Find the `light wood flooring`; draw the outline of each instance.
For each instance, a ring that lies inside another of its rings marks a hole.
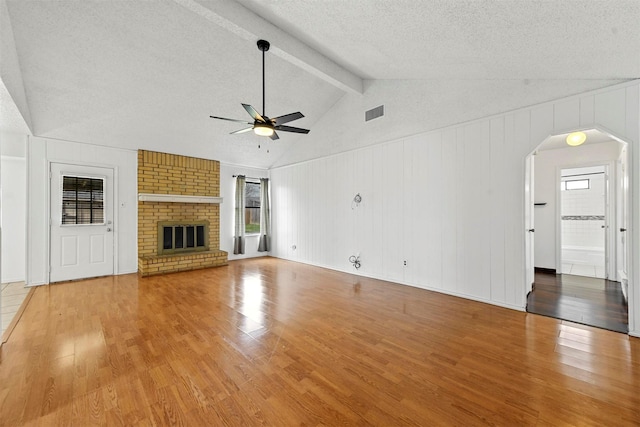
[[[548,426],[553,425],[640,426],[640,339],[621,334],[418,289],[271,258],[231,262],[227,267],[145,278],[127,275],[38,287],[0,355],[0,426],[172,425],[208,426],[459,425]]]

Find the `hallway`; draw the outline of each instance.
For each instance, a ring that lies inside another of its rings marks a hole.
[[[559,275],[535,272],[534,290],[527,296],[527,311],[533,313],[601,328],[624,333],[628,333],[628,308],[622,292],[620,283],[597,278],[586,277],[563,274]]]

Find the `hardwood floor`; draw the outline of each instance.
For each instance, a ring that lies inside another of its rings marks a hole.
[[[562,274],[560,275],[536,272],[534,289],[527,297],[527,311],[534,313],[548,316],[624,333],[628,333],[628,309],[619,283],[602,279]]]
[[[612,332],[409,287],[270,258],[236,261],[220,268],[145,278],[132,275],[101,278],[37,288],[8,342],[2,347],[0,367],[0,425],[86,426],[95,425],[287,426],[292,425],[465,425],[597,425],[636,426],[640,424],[640,339]]]

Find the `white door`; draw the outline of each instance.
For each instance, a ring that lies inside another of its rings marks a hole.
[[[525,295],[529,293],[532,289],[535,278],[535,264],[534,255],[535,251],[534,228],[534,171],[534,156],[530,155],[526,158],[525,169],[525,257],[525,278],[526,290]]]
[[[113,169],[56,163],[52,163],[50,185],[50,282],[54,282],[109,275],[114,273],[113,208]]]
[[[627,167],[627,152],[625,146],[618,161],[618,175],[619,183],[618,190],[619,192],[617,200],[618,230],[617,236],[618,256],[617,264],[618,272],[618,280],[625,284],[628,279],[628,235],[627,230],[628,222],[628,197],[629,179]]]
[[[604,234],[604,279],[615,280],[615,274],[610,274],[610,258],[613,256],[615,262],[615,254],[611,247],[610,234],[610,225],[612,221],[612,217],[611,214],[613,213],[611,203],[611,187],[610,189],[611,182],[609,174],[610,174],[610,170],[609,165],[605,165],[604,170],[604,201],[605,222],[603,226]]]

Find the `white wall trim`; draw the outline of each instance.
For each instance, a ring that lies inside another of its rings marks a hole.
[[[416,288],[464,299],[501,307],[518,311],[526,312],[526,306],[521,306],[498,302],[497,303],[488,299],[484,299],[473,295],[455,292],[439,288],[426,285],[418,285],[414,283],[403,281],[397,281],[377,275],[367,274],[356,272],[352,270],[340,268],[336,268],[328,265],[287,258],[268,255],[272,257],[288,261],[336,271],[352,275],[356,278],[361,277],[378,280],[389,283]]]
[[[38,282],[29,283],[25,283],[25,287],[30,287],[45,286],[50,284],[47,282],[38,281]]]

